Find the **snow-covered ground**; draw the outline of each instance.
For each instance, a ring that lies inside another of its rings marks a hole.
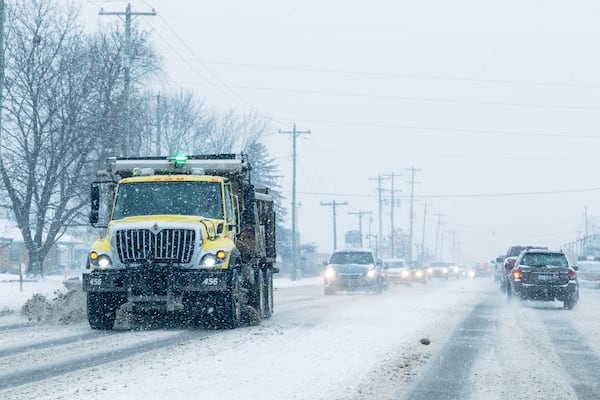
[[[410,287],[393,287],[383,294],[341,293],[336,296],[322,296],[322,281],[318,278],[293,281],[276,278],[275,315],[258,326],[218,331],[170,328],[122,330],[115,334],[102,333],[92,336],[84,314],[73,314],[73,310],[84,305],[83,296],[69,298],[71,302],[64,302],[62,277],[50,277],[34,282],[25,282],[21,293],[18,282],[8,282],[0,275],[0,309],[6,310],[0,320],[0,326],[28,321],[19,311],[36,292],[62,303],[55,314],[70,313],[72,318],[61,321],[56,315],[42,320],[31,328],[2,330],[1,354],[17,347],[31,346],[32,350],[0,358],[0,379],[9,368],[13,376],[26,376],[33,369],[61,369],[68,365],[106,357],[107,361],[80,368],[45,379],[0,390],[0,399],[21,400],[34,398],[38,400],[163,399],[215,398],[230,399],[308,399],[373,400],[398,398],[414,382],[429,361],[433,361],[455,329],[482,299],[497,299],[495,313],[491,316],[494,336],[486,337],[481,355],[474,364],[473,398],[502,399],[502,393],[525,399],[576,399],[558,358],[548,326],[553,321],[569,324],[593,353],[600,354],[600,323],[596,317],[600,291],[583,290],[580,304],[572,311],[563,310],[558,303],[508,305],[493,282],[486,279],[432,281],[426,285],[414,284]],[[132,347],[174,340],[173,344],[145,349],[115,359],[114,353],[131,351]],[[527,374],[511,369],[515,361],[528,368]],[[57,340],[79,335],[85,338],[54,345]],[[524,340],[530,345],[525,353],[520,350]],[[421,338],[429,338],[431,345],[421,345]],[[554,385],[546,389],[545,380],[555,381]]]
[[[389,398],[398,389],[398,376],[408,381],[417,369],[426,362],[435,346],[424,346],[419,341],[426,336],[434,343],[441,342],[449,332],[444,326],[454,326],[488,286],[490,282],[443,282],[422,286],[394,288],[381,295],[358,293],[322,297],[322,279],[314,278],[294,282],[284,279],[276,279],[275,315],[258,326],[214,332],[175,345],[141,353],[119,361],[0,391],[0,398],[7,399],[177,399],[203,398],[246,399],[336,399]],[[0,282],[0,308],[14,311],[14,318],[24,319],[17,311],[36,292],[56,299],[56,291],[63,291],[61,279],[49,277],[35,282],[25,282],[21,293],[18,282]],[[90,331],[85,319],[59,323],[55,317],[42,322],[31,337],[5,331],[1,348],[38,343]],[[98,356],[109,347],[113,349],[177,335],[180,331],[169,329],[158,329],[147,331],[126,331],[120,335],[101,336],[85,342],[86,357]],[[32,363],[39,367],[37,355],[43,357],[46,367],[52,369],[55,356],[50,349],[7,359],[16,374],[26,374]],[[435,285],[451,286],[456,293],[450,297],[435,294]],[[63,350],[64,357],[77,358],[78,345],[70,345]]]

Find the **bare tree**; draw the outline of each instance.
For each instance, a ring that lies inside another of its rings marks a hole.
[[[73,9],[61,9],[55,2],[46,0],[33,0],[23,3],[12,3],[6,10],[10,22],[6,43],[6,75],[3,128],[0,149],[0,177],[4,188],[8,195],[8,203],[3,206],[11,208],[22,235],[29,259],[29,272],[35,274],[43,274],[43,261],[54,243],[73,222],[82,218],[81,212],[85,197],[81,191],[81,183],[86,172],[91,136],[86,134],[89,130],[94,105],[88,102],[93,92],[93,78],[90,66],[90,55],[81,39],[83,35],[77,25],[77,15]]]
[[[246,115],[238,115],[232,110],[231,110],[221,114],[215,113],[209,124],[206,125],[206,129],[202,132],[198,132],[195,141],[201,151],[224,152],[243,152],[250,144],[258,142],[268,129],[268,120],[254,114]]]
[[[173,94],[164,94],[152,96],[146,96],[145,108],[147,115],[145,120],[150,123],[151,128],[142,143],[141,149],[143,154],[170,155],[181,153],[191,154],[195,152],[194,138],[196,133],[206,125],[205,121],[207,113],[203,104],[191,91],[180,90]]]

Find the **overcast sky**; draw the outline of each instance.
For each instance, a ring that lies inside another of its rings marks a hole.
[[[584,214],[587,205],[590,231],[600,211],[599,113],[600,109],[600,2],[592,1],[505,0],[501,2],[424,0],[316,1],[291,2],[270,0],[205,1],[131,0],[134,13],[156,9],[157,16],[136,18],[141,28],[151,32],[151,38],[164,57],[168,77],[163,80],[164,88],[191,87],[209,106],[245,113],[255,112],[272,120],[272,134],[264,140],[281,167],[283,191],[291,203],[292,177],[292,140],[277,130],[311,130],[298,138],[297,157],[298,228],[303,242],[316,242],[323,253],[333,249],[332,208],[321,203],[348,202],[337,211],[338,248],[342,246],[345,231],[358,228],[359,217],[351,212],[372,211],[371,234],[378,233],[377,177],[395,174],[394,185],[402,204],[395,211],[395,226],[409,232],[410,168],[415,166],[414,243],[421,244],[425,201],[427,206],[425,243],[433,250],[439,218],[443,235],[444,258],[451,258],[451,242],[456,243],[457,257],[466,262],[492,259],[513,244],[543,244],[554,248],[574,240],[585,231]],[[125,11],[126,1],[78,0],[90,26],[114,17],[97,17],[98,10]],[[391,225],[390,208],[383,209],[383,230],[386,235]],[[385,198],[391,197],[391,179],[381,181]],[[363,217],[363,231],[369,230],[368,216]]]

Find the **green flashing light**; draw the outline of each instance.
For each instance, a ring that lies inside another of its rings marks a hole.
[[[189,158],[185,155],[180,154],[173,156],[172,160],[176,169],[181,168],[185,165],[188,159]]]
[[[186,162],[188,159],[187,155],[183,155],[180,154],[176,155],[175,154],[174,160],[177,162]]]

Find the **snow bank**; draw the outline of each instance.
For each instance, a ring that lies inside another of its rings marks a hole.
[[[8,274],[0,274],[0,316],[9,316],[35,323],[65,324],[86,321],[86,301],[85,294],[80,290],[68,289],[64,284],[64,276],[49,276],[44,278],[26,279],[21,283],[18,275]],[[292,281],[287,278],[275,278],[274,283],[275,289],[282,288],[322,284],[322,278],[311,278]]]

